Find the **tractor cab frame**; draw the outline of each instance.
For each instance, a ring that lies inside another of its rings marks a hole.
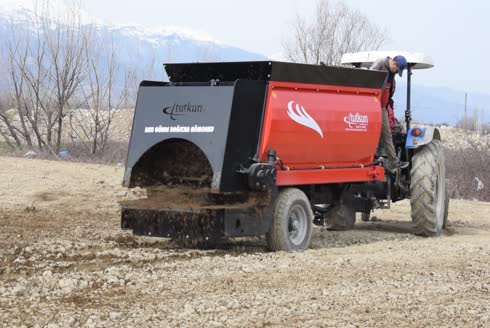
[[[412,93],[412,75],[414,70],[429,69],[434,67],[434,62],[431,56],[420,53],[412,53],[404,51],[370,51],[366,52],[347,53],[342,56],[341,60],[341,64],[345,66],[352,66],[356,68],[369,69],[374,62],[379,59],[388,57],[393,58],[396,56],[401,55],[405,57],[408,63],[405,75],[406,77],[406,108],[404,113],[405,125],[405,131],[399,126],[392,132],[394,145],[400,160],[411,162],[411,158],[413,155],[413,150],[422,146],[430,143],[434,138],[440,140],[440,134],[438,130],[432,127],[412,127],[411,121],[412,121],[411,99]],[[387,202],[379,206],[383,208],[390,208],[390,200],[397,201],[409,197],[410,173],[410,169],[400,171],[394,178],[392,186]]]

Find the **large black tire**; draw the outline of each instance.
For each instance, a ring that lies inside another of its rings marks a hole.
[[[299,251],[307,249],[310,244],[312,229],[313,212],[309,201],[307,197],[301,190],[294,188],[289,188],[281,190],[275,202],[274,216],[270,231],[267,233],[266,237],[269,248],[273,251]]]
[[[448,207],[449,203],[447,191],[445,159],[441,143],[439,140],[433,140],[432,142],[416,150],[412,160],[410,193],[411,215],[415,234],[423,236],[439,236],[446,225],[448,213]]]
[[[356,219],[355,210],[351,208],[344,205],[337,205],[325,214],[326,226],[327,230],[342,231],[349,230],[353,229]]]

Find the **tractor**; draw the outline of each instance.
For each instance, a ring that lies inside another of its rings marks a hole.
[[[139,235],[169,238],[178,241],[214,241],[221,238],[265,235],[268,246],[272,251],[297,251],[309,248],[314,223],[335,230],[353,229],[357,213],[367,221],[372,210],[390,208],[391,203],[410,198],[414,234],[425,236],[439,236],[446,225],[448,210],[445,163],[440,132],[434,127],[411,127],[410,92],[412,70],[433,67],[431,57],[402,53],[408,59],[406,126],[393,133],[394,144],[400,160],[410,162],[409,167],[392,172],[386,169],[386,160],[377,153],[381,128],[381,112],[380,99],[386,73],[365,68],[382,54],[372,53],[345,54],[341,66],[314,65],[269,61],[165,64],[168,81],[142,81],[139,88],[123,182],[127,188],[139,187],[146,189],[146,197],[121,202],[121,227]]]

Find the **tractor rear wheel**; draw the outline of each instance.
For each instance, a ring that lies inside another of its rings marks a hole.
[[[448,212],[448,206],[449,202],[447,192],[446,177],[445,158],[440,140],[433,140],[432,142],[415,151],[412,161],[410,193],[411,215],[415,234],[425,236],[439,236],[446,224]]]
[[[342,231],[349,230],[353,229],[356,219],[355,210],[347,206],[340,204],[342,205],[337,205],[325,214],[326,224],[326,228],[329,230]]]
[[[307,249],[310,243],[312,231],[313,212],[309,201],[306,195],[301,190],[294,188],[289,188],[281,190],[275,202],[274,216],[270,231],[267,233],[266,237],[269,248],[273,251],[298,251]]]

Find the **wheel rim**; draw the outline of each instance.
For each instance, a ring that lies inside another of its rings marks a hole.
[[[304,240],[306,236],[308,221],[307,214],[304,208],[300,205],[296,205],[291,209],[289,217],[288,226],[289,239],[293,245],[300,245]]]
[[[436,180],[436,184],[435,188],[436,194],[436,214],[437,224],[438,228],[442,227],[443,223],[444,203],[444,183],[443,178],[441,172],[442,172],[442,168],[440,163],[438,163],[438,170]]]

